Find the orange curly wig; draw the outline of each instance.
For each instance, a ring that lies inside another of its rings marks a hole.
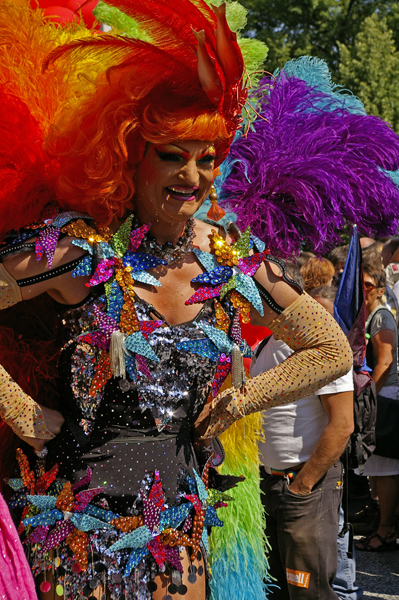
[[[0,233],[19,228],[39,218],[48,203],[53,202],[63,210],[78,210],[89,214],[102,223],[109,223],[115,216],[120,217],[132,206],[135,170],[142,157],[147,142],[162,143],[186,138],[213,142],[217,152],[217,164],[223,160],[242,120],[241,115],[247,92],[243,79],[243,59],[235,37],[227,25],[224,6],[211,10],[203,0],[179,0],[178,7],[173,0],[111,0],[111,4],[137,20],[152,42],[87,30],[79,22],[61,27],[46,20],[41,12],[3,0],[0,4],[0,36],[5,42],[0,47],[0,95],[4,109],[0,119]]]
[[[56,182],[56,190],[58,201],[63,208],[86,212],[101,222],[108,223],[115,217],[122,217],[127,208],[132,208],[131,200],[134,194],[134,176],[137,165],[142,159],[147,141],[157,144],[186,139],[212,141],[216,147],[218,160],[223,157],[231,141],[225,120],[219,112],[211,108],[205,101],[192,104],[193,90],[186,96],[174,94],[171,85],[166,95],[164,86],[157,86],[143,96],[143,87],[137,76],[134,68],[130,67],[119,70],[111,69],[105,85],[83,110],[84,116],[62,135],[58,132],[52,143],[52,150],[59,160],[60,170]],[[201,98],[201,91],[199,83],[195,91]]]

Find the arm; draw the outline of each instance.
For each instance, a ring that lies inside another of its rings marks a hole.
[[[274,263],[266,262],[261,264],[255,276],[255,280],[261,284],[264,289],[271,295],[273,299],[283,310],[292,304],[300,296],[300,292],[292,287],[283,280],[280,268]],[[262,299],[263,309],[263,315],[261,315],[254,309],[251,310],[251,324],[259,326],[265,326],[269,327],[270,323],[276,318],[276,314]]]
[[[389,329],[383,329],[371,338],[371,343],[376,354],[377,362],[374,367],[372,374],[372,377],[376,386],[377,394],[381,390],[389,374],[393,361],[393,351],[395,339],[394,338],[394,332]]]
[[[336,461],[338,460],[345,448],[354,427],[353,414],[353,391],[339,393],[319,396],[328,417],[328,423],[323,431],[317,444],[308,460],[290,485],[290,489],[294,494],[302,495],[310,493],[313,487]]]
[[[11,427],[15,434],[37,450],[42,450],[46,440],[51,439],[60,432],[64,419],[60,412],[42,406],[25,393],[4,369],[0,366],[0,417]],[[87,279],[71,286],[70,272],[57,277],[21,288],[18,285],[16,279],[35,276],[46,271],[46,262],[44,258],[38,263],[33,252],[22,252],[4,258],[4,264],[0,264],[0,308],[5,308],[13,305],[24,299],[29,299],[46,292],[58,301],[68,304],[78,300],[82,296],[87,296],[87,289],[84,285]],[[53,264],[54,268],[82,255],[82,250],[71,245],[69,239],[62,240],[56,250]]]
[[[53,299],[62,304],[77,304],[84,300],[88,294],[88,290],[85,284],[89,281],[90,277],[80,277],[72,280],[73,284],[71,286],[71,273],[67,272],[59,276],[26,286],[19,288],[16,282],[21,279],[39,275],[48,271],[47,260],[44,256],[38,263],[34,252],[20,252],[20,253],[7,256],[3,258],[2,263],[10,279],[14,281],[14,287],[16,286],[20,294],[16,301],[32,299],[43,293],[48,293]],[[58,267],[85,255],[84,251],[80,248],[72,244],[72,238],[66,236],[58,242],[53,261],[52,268]]]
[[[64,419],[62,415],[57,411],[41,406],[25,393],[12,379],[0,364],[0,417],[9,425],[16,435],[33,447],[37,450],[41,450],[44,447],[45,441],[53,438],[60,432]]]
[[[276,338],[280,339],[293,349],[294,353],[281,364],[249,381],[243,391],[230,389],[223,392],[207,406],[198,420],[199,431],[204,439],[215,437],[229,427],[231,423],[248,414],[274,406],[294,401],[316,391],[328,383],[347,373],[351,367],[353,361],[352,352],[345,335],[331,315],[318,303],[306,294],[296,297],[294,302],[269,324]]]

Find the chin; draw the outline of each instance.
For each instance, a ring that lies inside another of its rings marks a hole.
[[[194,215],[200,207],[202,203],[188,203],[183,205],[179,208],[177,212],[169,210],[165,210],[164,213],[165,215],[169,215],[173,218],[177,219],[186,220],[194,216]]]

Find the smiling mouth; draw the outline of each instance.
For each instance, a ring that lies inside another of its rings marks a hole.
[[[165,188],[169,196],[182,201],[192,201],[196,199],[198,192],[198,187],[188,189],[183,187],[177,186],[171,186]]]

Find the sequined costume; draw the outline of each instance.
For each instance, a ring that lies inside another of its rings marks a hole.
[[[73,276],[90,275],[91,297],[82,305],[65,312],[65,341],[60,364],[69,430],[51,443],[46,472],[33,473],[23,454],[18,455],[23,477],[10,481],[16,493],[12,504],[23,508],[22,526],[32,545],[31,560],[36,571],[57,567],[56,582],[70,599],[83,591],[87,595],[103,578],[114,596],[144,599],[151,597],[151,577],[167,563],[173,568],[172,584],[179,588],[176,544],[196,550],[200,541],[205,546],[208,537],[202,523],[219,524],[214,507],[225,504],[226,494],[212,490],[214,483],[192,452],[188,430],[211,388],[214,396],[235,362],[234,381],[241,382],[240,357],[248,351],[240,336],[238,313],[246,321],[251,304],[261,312],[263,303],[251,279],[262,261],[268,259],[260,245],[251,257],[249,231],[229,248],[215,234],[210,252],[195,252],[205,272],[193,282],[201,285],[190,301],[205,305],[191,323],[171,328],[134,294],[133,281],[157,285],[147,271],[157,263],[140,251],[140,232],[128,222],[116,239],[106,230],[94,230],[85,215],[48,216],[40,230],[24,229],[23,239],[13,239],[13,251],[36,235],[32,250],[47,259],[52,276],[71,270]],[[121,35],[105,35],[87,30],[80,24],[56,28],[31,8],[4,0],[0,6],[0,91],[2,110],[0,114],[0,224],[1,234],[37,221],[54,204],[63,211],[82,210],[105,224],[124,217],[140,201],[131,185],[149,141],[155,144],[185,139],[214,141],[217,165],[221,164],[242,122],[249,84],[244,73],[259,70],[244,65],[236,34],[227,25],[224,5],[212,10],[203,0],[182,0],[177,10],[174,0],[112,0],[112,4],[126,13],[122,27],[103,5],[100,9]],[[316,88],[316,111],[309,110],[309,93],[298,109],[285,88],[292,84],[302,101],[305,87],[293,77],[284,77],[281,85],[264,84],[266,117],[259,120],[277,128],[277,145],[258,129],[268,148],[250,153],[247,165],[233,157],[234,166],[243,165],[239,180],[249,199],[233,190],[234,201],[241,203],[239,227],[262,225],[260,235],[275,252],[274,242],[288,254],[308,235],[310,216],[316,216],[310,229],[318,249],[334,241],[336,229],[365,215],[366,225],[371,221],[367,203],[373,189],[379,202],[375,220],[382,224],[381,207],[389,206],[387,221],[394,230],[396,207],[380,199],[395,196],[382,171],[397,170],[398,140],[385,124],[383,138],[378,127],[364,144],[364,116],[356,120],[349,139],[347,120],[337,138],[334,119],[344,111],[344,102],[331,112],[331,126],[325,127],[325,99]],[[263,543],[249,544],[254,522],[253,513],[240,529],[234,519],[234,559],[222,549],[216,579],[228,600],[251,597],[248,591],[257,571],[258,586],[254,598],[262,597],[264,573]],[[72,234],[86,253],[83,259],[51,269],[52,256],[59,234]],[[308,180],[306,173],[316,162],[305,157],[303,127],[317,131],[329,157],[340,139],[342,154],[334,153],[334,169],[327,169],[318,144],[309,143],[321,163]],[[16,282],[2,269],[3,297],[8,305],[18,301],[19,287],[40,281],[36,276]],[[270,176],[249,175],[257,157],[276,174],[276,164],[283,172],[276,188]],[[359,210],[357,177],[360,156],[364,157],[367,194]],[[9,405],[1,407],[13,430],[33,434]],[[155,465],[148,448],[162,444],[175,455]],[[95,465],[115,465],[126,464],[124,472],[112,467],[112,481],[100,476]],[[306,158],[305,186],[297,186],[297,156]],[[255,148],[250,129],[237,148],[238,158],[245,156],[240,144]],[[286,155],[294,162],[294,173],[280,157],[285,140],[290,140]],[[246,564],[233,581],[224,565]],[[40,394],[29,388],[31,413],[34,417]],[[329,171],[337,173],[336,185],[319,186]],[[329,228],[319,216],[330,207],[334,217]],[[219,405],[228,425],[235,406]],[[18,389],[6,399],[14,404],[22,400]],[[380,138],[387,159],[376,160]],[[267,239],[263,225],[268,218],[279,226],[270,227]],[[160,403],[160,384],[168,391],[167,401]],[[244,443],[238,443],[244,463],[249,464]],[[118,445],[111,440],[116,435],[130,438]],[[246,430],[247,419],[229,428]],[[278,156],[263,160],[269,150],[277,149]],[[343,195],[341,170],[349,187]],[[136,470],[148,468],[145,482]],[[139,446],[145,465],[135,459]],[[128,465],[126,448],[135,456]],[[259,198],[260,210],[248,201]],[[127,486],[130,497],[119,501]],[[286,186],[286,173],[296,184]],[[114,500],[111,485],[119,486]],[[294,126],[297,115],[302,128]],[[259,182],[263,190],[251,189]],[[255,450],[254,473],[258,473]]]
[[[100,583],[104,583],[115,597],[150,599],[156,574],[167,566],[172,572],[172,584],[186,594],[187,587],[181,584],[178,547],[187,546],[192,558],[200,551],[206,556],[208,544],[208,527],[223,525],[215,510],[228,502],[226,477],[220,489],[208,455],[198,458],[193,451],[192,426],[211,392],[215,396],[230,371],[234,353],[250,356],[251,351],[240,335],[239,313],[246,320],[251,301],[262,311],[260,297],[251,277],[268,254],[263,251],[248,255],[253,246],[248,232],[230,246],[215,232],[212,237],[213,253],[194,250],[205,271],[193,281],[201,285],[187,302],[203,304],[196,317],[188,322],[172,326],[133,290],[134,280],[156,285],[158,281],[146,271],[163,261],[139,250],[149,226],[134,227],[130,216],[114,235],[108,230],[95,230],[92,220],[73,213],[57,215],[25,234],[25,241],[17,238],[0,251],[1,255],[22,250],[21,243],[29,250],[33,245],[26,238],[36,236],[34,247],[38,261],[45,254],[50,266],[59,235],[72,235],[74,244],[86,251],[83,258],[35,277],[18,281],[19,286],[27,285],[63,270],[71,270],[72,276],[91,275],[89,286],[92,292],[81,306],[64,308],[62,319],[65,340],[59,364],[62,408],[67,423],[55,440],[49,442],[45,472],[34,473],[22,451],[17,452],[22,477],[9,480],[14,493],[9,506],[23,508],[20,530],[30,549],[30,559],[34,575],[54,565],[48,552],[54,550],[60,568],[55,570],[55,582],[68,598],[80,598],[80,589],[88,595]],[[116,352],[123,338],[123,357]]]

